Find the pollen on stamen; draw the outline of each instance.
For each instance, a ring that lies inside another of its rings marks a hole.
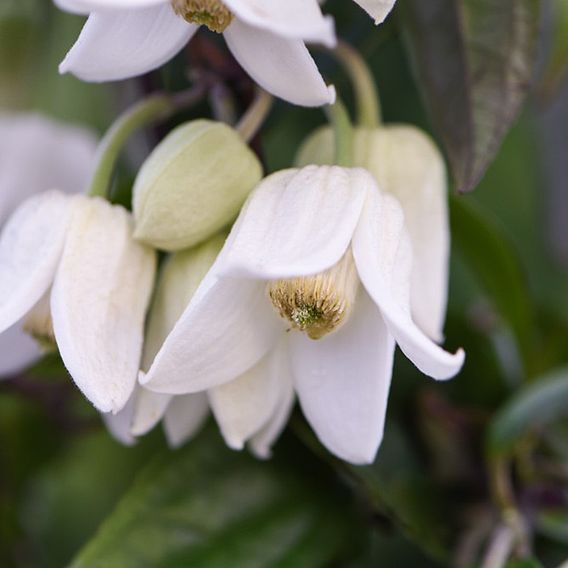
[[[219,0],[171,0],[172,6],[175,13],[183,18],[188,22],[207,26],[210,30],[221,34],[229,25],[233,18],[232,12]]]
[[[355,301],[358,285],[358,279],[351,252],[349,250],[340,261],[333,267],[317,275],[280,280],[272,282],[268,285],[268,294],[272,303],[282,318],[291,323],[292,327],[307,334],[312,339],[317,340],[338,329],[347,321]]]

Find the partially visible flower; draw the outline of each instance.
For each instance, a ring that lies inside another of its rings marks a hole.
[[[282,171],[266,178],[250,196],[216,262],[163,345],[142,383],[156,392],[176,394],[197,392],[208,389],[212,407],[228,444],[236,449],[255,436],[278,433],[287,419],[295,389],[306,416],[322,442],[337,456],[355,463],[372,462],[382,438],[394,354],[395,342],[423,373],[440,380],[451,378],[461,369],[465,355],[461,350],[451,356],[427,338],[412,321],[410,309],[411,248],[400,205],[393,197],[380,192],[372,176],[362,168],[311,167]]]
[[[374,19],[376,24],[379,24],[383,22],[394,6],[396,0],[354,0],[362,8]]]
[[[424,332],[437,342],[442,341],[448,294],[450,238],[448,206],[447,176],[443,157],[433,141],[419,129],[409,125],[387,125],[374,128],[356,127],[355,132],[353,157],[355,166],[362,167],[371,172],[382,190],[395,196],[402,206],[413,249],[413,261],[411,283],[411,309],[413,319]],[[297,162],[299,166],[314,164],[334,164],[334,139],[332,129],[325,127],[318,130],[305,141],[298,155]]]
[[[159,67],[176,55],[196,32],[201,24],[216,32],[222,32],[232,53],[249,75],[264,89],[281,98],[302,106],[317,106],[334,102],[335,96],[334,89],[326,85],[303,41],[316,41],[332,47],[336,41],[332,20],[323,16],[316,0],[54,0],[62,9],[90,15],[78,39],[60,66],[61,73],[69,72],[86,81],[113,81],[140,75]]]
[[[134,241],[132,237],[132,221],[129,213],[121,207],[111,205],[103,199],[68,195],[54,190],[29,198],[17,209],[6,224],[0,238],[0,332],[5,330],[26,315],[33,314],[27,322],[29,332],[55,341],[64,363],[76,384],[96,408],[104,412],[117,412],[126,404],[135,386],[142,348],[144,318],[152,289],[155,270],[155,252]]]
[[[226,235],[219,234],[198,246],[188,250],[171,255],[163,265],[148,318],[141,367],[143,372],[148,370],[156,354],[214,262],[224,243]],[[136,437],[144,435],[162,421],[167,440],[171,448],[180,446],[197,432],[209,414],[209,406],[206,393],[199,393],[177,396],[155,393],[139,385],[124,409],[116,415],[104,414],[103,418],[112,434],[121,442],[127,444],[133,444]]]
[[[38,114],[18,113],[0,113],[0,229],[10,213],[25,199],[50,187],[57,187],[66,192],[73,193],[82,191],[86,186],[93,168],[97,145],[95,137],[84,129],[56,122]],[[42,355],[35,341],[16,324],[0,336],[0,377],[12,375],[35,361]]]
[[[262,167],[258,159],[236,130],[222,123],[209,120],[194,120],[176,128],[154,149],[138,173],[133,190],[133,213],[135,221],[135,238],[162,250],[173,251],[191,247],[213,235],[235,219],[247,196],[262,178]]]

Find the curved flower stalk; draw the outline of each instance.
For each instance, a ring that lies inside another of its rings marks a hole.
[[[81,128],[59,123],[38,114],[26,113],[0,113],[0,227],[2,227],[10,213],[23,201],[30,196],[45,190],[46,187],[58,187],[64,192],[73,193],[82,191],[86,186],[94,165],[96,150],[96,139],[88,131]],[[16,324],[0,336],[0,377],[8,376],[17,372],[34,362],[41,356],[41,351],[34,340]]]
[[[202,23],[215,32],[222,32],[229,48],[241,65],[254,80],[267,91],[292,103],[305,106],[318,106],[335,101],[335,90],[326,85],[303,41],[320,42],[328,46],[334,46],[335,37],[332,19],[322,16],[317,0],[216,0],[55,0],[60,7],[70,11],[90,15],[77,41],[60,65],[61,73],[69,72],[86,81],[112,81],[136,76],[157,68],[175,56],[187,43]]]
[[[155,356],[215,260],[224,243],[226,235],[220,234],[191,249],[171,255],[163,265],[148,318],[141,367],[143,372],[148,370]],[[162,421],[167,441],[171,447],[178,447],[193,436],[199,429],[209,414],[209,406],[206,393],[199,393],[177,396],[155,393],[138,385],[129,402],[118,415],[103,414],[103,418],[112,434],[120,441],[128,445],[133,444],[136,438],[147,433]]]
[[[382,438],[395,344],[425,374],[441,381],[453,377],[463,365],[464,353],[448,354],[421,333],[410,317],[411,247],[400,206],[394,198],[380,192],[372,176],[364,169],[311,166],[279,172],[265,179],[250,196],[216,262],[162,346],[142,383],[153,391],[171,394],[199,392],[208,389],[212,408],[229,446],[238,448],[262,430],[264,438],[277,435],[287,419],[295,390],[306,416],[324,445],[337,456],[354,463],[372,462]]]
[[[433,141],[419,129],[410,125],[378,125],[373,128],[358,126],[354,130],[353,164],[368,170],[374,177],[381,189],[397,198],[402,207],[413,250],[413,261],[411,283],[411,308],[413,319],[422,330],[435,341],[442,341],[448,294],[450,240],[447,179],[444,159]],[[320,129],[308,138],[301,148],[296,161],[299,166],[311,164],[325,165],[334,163],[334,133],[328,126]]]
[[[135,386],[142,348],[144,319],[152,288],[155,270],[155,252],[133,241],[131,215],[121,207],[111,205],[103,199],[68,195],[54,190],[29,198],[14,213],[8,221],[0,238],[0,332],[5,330],[26,315],[29,331],[41,338],[55,341],[63,361],[75,383],[96,408],[104,412],[117,412],[126,404]]]

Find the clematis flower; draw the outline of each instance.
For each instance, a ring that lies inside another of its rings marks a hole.
[[[464,353],[449,354],[430,340],[414,323],[410,314],[411,247],[400,205],[394,197],[381,193],[372,175],[363,169],[319,166],[281,171],[265,179],[249,197],[218,259],[162,346],[147,374],[140,380],[146,387],[159,393],[178,394],[208,390],[212,409],[228,444],[237,449],[260,432],[278,433],[290,410],[292,392],[296,392],[305,415],[323,444],[336,455],[355,464],[372,462],[382,438],[395,345],[426,375],[441,380],[452,378],[463,365]]]
[[[414,321],[429,337],[438,342],[442,341],[448,294],[450,238],[448,204],[447,178],[444,159],[433,141],[422,131],[412,126],[402,125],[382,125],[376,128],[356,127],[354,131],[354,165],[365,168],[372,174],[382,190],[395,196],[402,206],[413,250],[413,263],[411,281],[411,311]],[[297,162],[299,166],[311,164],[332,164],[334,159],[334,134],[328,126],[318,130],[306,140],[299,152]]]
[[[41,115],[29,113],[2,113],[0,117],[0,227],[2,227],[10,213],[26,198],[50,187],[59,187],[62,191],[70,193],[79,192],[86,186],[93,167],[96,150],[96,138],[84,129],[56,122]],[[0,336],[0,377],[11,375],[30,365],[41,356],[41,351],[34,340],[16,324]]]
[[[96,408],[103,412],[117,412],[126,404],[135,386],[142,348],[144,319],[152,288],[155,269],[155,252],[133,241],[131,215],[121,207],[111,205],[103,199],[68,195],[54,190],[29,198],[14,213],[8,221],[0,237],[0,333],[27,315],[27,330],[42,338],[55,341],[63,361],[75,383]]]
[[[77,41],[60,65],[61,73],[69,72],[86,81],[107,81],[124,79],[142,74],[159,67],[176,55],[187,43],[201,25],[223,34],[228,46],[239,63],[260,86],[277,96],[298,105],[317,106],[333,102],[336,96],[333,87],[327,87],[303,41],[317,41],[329,46],[334,46],[335,38],[332,20],[323,16],[316,0],[176,0],[54,0],[62,9],[90,15]]]

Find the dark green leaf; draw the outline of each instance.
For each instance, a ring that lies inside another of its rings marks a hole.
[[[536,559],[526,558],[528,559],[513,560],[509,561],[505,566],[505,568],[542,568],[542,564]]]
[[[533,73],[536,40],[539,23],[539,0],[404,0],[402,10],[408,46],[430,116],[443,142],[459,191],[469,191],[477,185],[496,153],[506,133],[518,114],[531,81]]]
[[[523,435],[532,430],[538,429],[568,414],[568,368],[558,370],[552,374],[535,382],[515,395],[510,401],[495,417],[488,431],[488,449],[492,455],[503,455],[512,451],[516,443]]]
[[[309,485],[300,473],[292,472],[285,464],[274,461],[265,463],[227,449],[216,436],[206,433],[179,452],[170,452],[148,467],[95,537],[73,563],[73,567],[161,567],[186,566],[211,568],[233,566],[241,568],[273,566],[308,567],[327,566],[352,539],[348,538],[351,528],[348,512],[338,507],[333,488],[320,479],[317,486]]]
[[[531,312],[531,302],[524,275],[517,257],[513,248],[497,224],[479,209],[462,197],[451,199],[451,217],[452,237],[458,252],[473,272],[496,309],[511,328],[516,340],[519,353],[524,359],[525,367],[529,367],[529,355],[532,343],[532,334],[533,316]]]

